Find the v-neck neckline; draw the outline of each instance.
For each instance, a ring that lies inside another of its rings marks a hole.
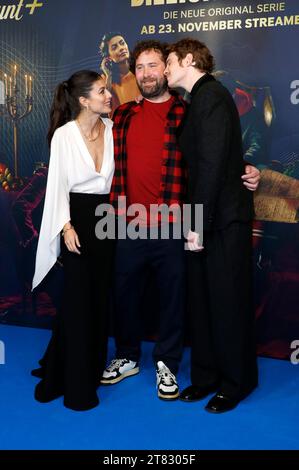
[[[101,170],[97,172],[95,162],[91,154],[90,153],[88,148],[85,142],[81,132],[79,126],[75,120],[72,121],[77,131],[77,135],[79,135],[81,146],[84,151],[84,155],[85,155],[92,166],[94,170],[98,175],[103,176],[103,170],[105,162],[106,142],[106,134],[107,126],[104,122],[102,118],[99,118],[104,126],[104,135],[103,133],[104,139],[103,157],[102,161]]]

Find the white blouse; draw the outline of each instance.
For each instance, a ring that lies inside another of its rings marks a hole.
[[[44,208],[38,243],[32,289],[36,287],[43,279],[55,263],[60,253],[60,233],[66,223],[70,221],[69,193],[109,194],[114,172],[114,159],[113,136],[112,132],[113,122],[107,118],[101,118],[105,126],[104,137],[104,151],[101,172],[96,172],[94,161],[90,154],[78,127],[75,121],[71,121],[56,130],[51,141],[50,159]]]

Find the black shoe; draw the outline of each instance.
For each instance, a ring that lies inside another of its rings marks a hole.
[[[226,396],[221,393],[216,393],[218,394],[214,395],[205,407],[206,411],[213,413],[221,413],[229,411],[235,408],[238,404],[240,400],[230,398],[230,397]]]
[[[179,398],[181,401],[190,402],[195,402],[203,399],[210,394],[215,392],[217,389],[217,385],[214,384],[209,386],[203,387],[192,385],[188,387],[182,391]]]

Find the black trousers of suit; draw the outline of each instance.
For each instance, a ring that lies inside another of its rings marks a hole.
[[[151,294],[159,298],[159,310],[157,330],[157,338],[153,352],[154,362],[163,361],[172,372],[176,373],[183,351],[184,316],[186,297],[186,263],[184,247],[184,239],[140,239],[132,240],[128,238],[124,240],[118,240],[116,250],[115,287],[115,327],[116,357],[130,359],[137,362],[140,357],[140,343],[143,335],[141,317],[142,298],[147,280],[149,269],[153,270],[156,287],[156,291]]]
[[[252,286],[251,223],[233,223],[223,230],[208,232],[204,232],[204,250],[198,253],[192,252],[187,253],[188,262],[189,308],[191,316],[191,380],[193,385],[203,387],[215,384],[222,393],[236,399],[242,399],[257,386],[257,368],[254,331],[254,316]]]

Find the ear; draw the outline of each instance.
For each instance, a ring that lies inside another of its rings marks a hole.
[[[192,53],[188,53],[184,59],[183,58],[184,62],[184,65],[188,67],[188,66],[195,65],[195,63],[193,59],[193,55]]]
[[[79,101],[80,105],[84,108],[88,107],[88,99],[84,97],[80,96],[82,97],[79,97]]]

